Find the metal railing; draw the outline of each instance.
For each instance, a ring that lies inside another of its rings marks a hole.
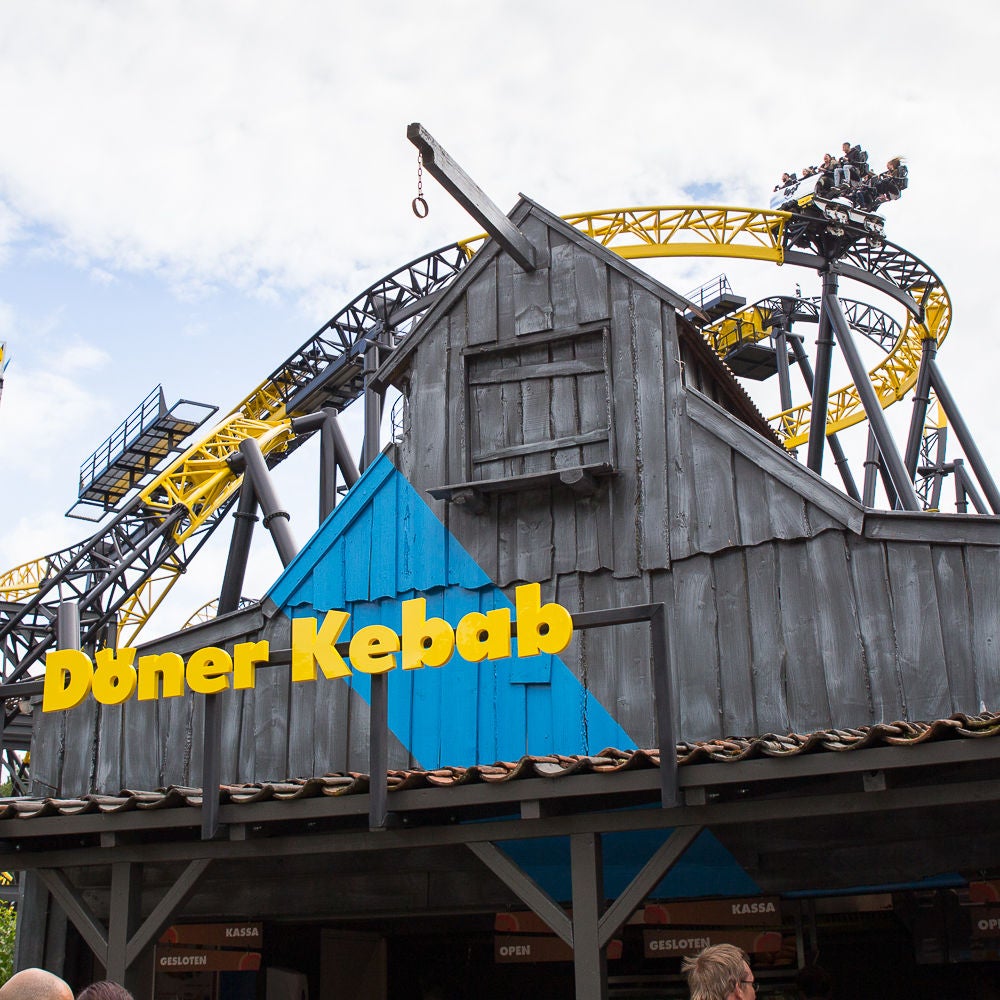
[[[94,452],[84,460],[80,468],[79,495],[83,495],[88,486],[96,480],[98,476],[108,469],[147,428],[156,422],[166,409],[162,385],[157,385]]]

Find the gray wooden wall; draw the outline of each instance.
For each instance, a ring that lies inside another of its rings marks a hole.
[[[496,248],[485,247],[399,352],[387,375],[406,392],[406,434],[393,459],[492,580],[512,594],[517,582],[541,581],[544,596],[579,612],[662,600],[667,605],[676,711],[683,740],[856,726],[899,719],[928,720],[1000,706],[1000,534],[996,518],[868,513],[783,452],[721,361],[717,365],[679,316],[684,306],[672,292],[528,202],[513,217],[538,247],[542,267],[527,275]],[[200,783],[201,699],[189,698],[115,708],[89,706],[39,719],[33,766],[40,793],[65,794]],[[253,781],[367,768],[367,707],[341,683],[290,686],[286,668],[262,670],[256,691],[225,696],[223,781]],[[648,631],[640,625],[578,633],[563,659],[641,747],[654,743]],[[278,649],[289,645],[287,621],[254,613],[216,645],[264,634]],[[555,481],[562,470],[604,463],[613,469],[589,496]],[[482,510],[434,497],[430,491],[481,484]],[[396,768],[414,763],[398,744],[389,761]],[[206,632],[196,632],[190,646],[206,645]]]
[[[595,248],[557,220],[534,208],[519,224],[540,250],[543,267],[527,277],[502,253],[483,263],[412,344],[404,379],[409,405],[409,433],[400,446],[399,467],[424,492],[468,480],[468,440],[460,417],[470,348],[501,350],[540,335],[540,324],[553,336],[605,323],[615,472],[593,496],[579,498],[562,485],[485,494],[486,511],[430,500],[439,516],[500,586],[541,580],[545,594],[578,611],[663,600],[667,604],[682,737],[687,740],[934,718],[998,706],[997,585],[1000,533],[952,520],[947,538],[929,530],[934,515],[898,515],[899,537],[891,542],[867,537],[863,509],[777,448],[724,366],[693,340],[670,293],[627,264]],[[641,745],[652,741],[648,638],[639,626],[588,633],[567,654],[577,673]],[[509,391],[506,408],[476,415],[483,424],[529,419],[524,397]],[[540,413],[557,426],[555,393]],[[447,401],[449,421],[443,438],[439,419]]]

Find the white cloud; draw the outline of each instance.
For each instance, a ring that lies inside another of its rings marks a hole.
[[[0,300],[0,340],[9,336],[14,328],[14,309],[7,303]]]
[[[987,435],[1000,348],[982,332],[995,328],[991,215],[973,207],[961,168],[998,159],[1000,133],[982,124],[994,120],[997,22],[973,6],[844,0],[831,11],[786,3],[719,0],[683,5],[638,0],[615,7],[562,0],[410,5],[304,0],[291,6],[252,0],[178,4],[33,1],[0,8],[0,262],[69,262],[109,299],[134,294],[129,277],[168,283],[175,297],[193,306],[236,288],[249,302],[301,311],[301,334],[207,322],[194,308],[173,337],[138,320],[66,343],[83,325],[58,299],[26,318],[16,285],[3,287],[0,324],[15,359],[0,407],[0,471],[31,488],[34,523],[52,527],[46,511],[68,507],[78,463],[156,380],[170,381],[180,394],[229,402],[242,397],[319,326],[383,273],[480,228],[425,171],[429,218],[418,222],[409,211],[416,189],[416,151],[404,138],[407,123],[420,120],[504,210],[523,192],[557,213],[638,204],[684,203],[692,183],[717,183],[729,204],[761,205],[781,170],[813,162],[847,137],[867,145],[876,164],[898,151],[909,155],[912,185],[903,201],[886,209],[891,237],[936,268],[953,294],[956,323],[940,357],[975,429]],[[772,269],[765,274],[714,260],[657,263],[657,276],[684,291],[723,268],[739,290],[815,279]],[[999,443],[985,441],[997,466]]]
[[[108,353],[95,345],[77,342],[67,345],[56,359],[56,365],[58,370],[63,373],[84,372],[95,370],[105,367],[111,359]]]

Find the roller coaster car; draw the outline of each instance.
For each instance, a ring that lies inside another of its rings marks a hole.
[[[820,218],[834,225],[849,225],[880,238],[884,236],[884,219],[880,216],[857,208],[846,198],[824,194],[821,182],[824,178],[822,171],[806,177],[793,179],[784,186],[780,186],[773,192],[770,202],[771,208]]]

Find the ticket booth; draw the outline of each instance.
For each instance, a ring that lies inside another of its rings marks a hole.
[[[157,944],[154,955],[154,1000],[257,1000],[263,929],[261,923],[211,923],[207,924],[180,924],[169,927]],[[296,995],[292,1000],[307,1000]]]

